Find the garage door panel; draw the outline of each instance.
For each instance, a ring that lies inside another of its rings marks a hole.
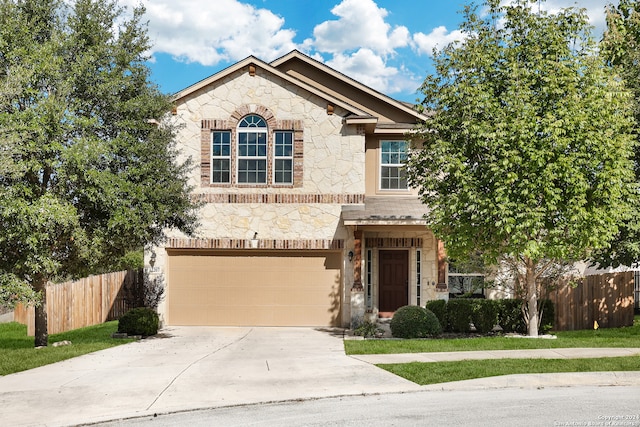
[[[229,254],[208,252],[201,254],[170,254],[168,264],[168,323],[172,325],[287,326],[330,326],[339,325],[341,308],[340,291],[340,254],[331,252],[297,254],[291,253],[265,253],[255,256],[255,252]]]

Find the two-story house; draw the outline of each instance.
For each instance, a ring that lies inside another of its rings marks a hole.
[[[420,203],[416,191],[409,189],[403,167],[410,145],[404,135],[427,118],[409,105],[384,95],[295,50],[269,64],[251,56],[176,94],[172,120],[179,126],[178,145],[183,156],[189,156],[198,163],[191,178],[197,200],[204,202],[198,238],[189,238],[171,231],[165,246],[154,248],[146,254],[147,271],[163,276],[166,284],[166,297],[158,310],[164,325],[325,326],[350,326],[367,315],[385,315],[406,304],[423,305],[426,301],[446,296],[444,262],[443,249],[422,218],[426,208]]]

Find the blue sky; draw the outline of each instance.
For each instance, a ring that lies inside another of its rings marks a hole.
[[[296,48],[355,79],[399,100],[413,102],[418,98],[417,89],[428,73],[432,72],[431,51],[434,46],[442,46],[461,37],[457,30],[461,20],[459,13],[466,1],[461,0],[164,0],[142,0],[147,9],[149,35],[153,44],[151,67],[153,81],[158,84],[163,92],[174,93],[199,81],[250,55],[269,62]],[[540,6],[552,12],[564,7],[576,6],[585,8],[599,36],[604,28],[604,7],[608,0],[548,0]],[[140,0],[118,0],[125,6],[139,4]]]

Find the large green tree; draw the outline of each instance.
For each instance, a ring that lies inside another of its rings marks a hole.
[[[428,220],[436,235],[444,241],[449,256],[462,259],[476,250],[483,254],[486,263],[496,265],[503,259],[516,266],[517,278],[526,301],[523,308],[530,336],[538,335],[538,298],[549,269],[570,260],[585,259],[594,248],[606,247],[628,214],[626,201],[633,181],[632,153],[634,144],[629,94],[597,54],[584,11],[570,8],[554,14],[544,13],[527,0],[517,0],[501,7],[499,0],[486,0],[482,15],[476,6],[465,7],[462,27],[466,38],[435,53],[436,74],[427,77],[422,87],[424,98],[423,107],[433,113],[418,135],[425,143],[411,155],[408,164],[411,183],[420,190],[422,199],[430,208]]]
[[[615,69],[624,80],[627,87],[633,93],[634,103],[634,114],[636,121],[636,126],[640,123],[640,3],[636,0],[619,0],[617,7],[610,4],[606,7],[607,28],[600,46],[600,51],[606,62]],[[620,265],[632,266],[640,262],[640,197],[629,197],[628,203],[633,207],[631,216],[621,225],[620,230],[612,244],[612,248],[595,252],[593,259],[601,266],[609,266],[616,267]],[[636,181],[640,183],[640,145],[636,145],[634,158]],[[640,132],[636,127],[635,137],[640,139]]]
[[[0,0],[0,179],[0,293],[10,302],[20,298],[19,289],[26,285],[40,294],[40,303],[36,308],[36,346],[47,345],[45,286],[48,281],[60,277],[79,276],[114,265],[129,251],[160,242],[164,238],[163,229],[175,227],[190,235],[196,226],[196,210],[190,199],[187,175],[191,166],[189,162],[179,162],[174,140],[176,130],[164,119],[171,108],[171,100],[149,81],[150,72],[145,63],[149,46],[145,25],[141,23],[143,8],[127,11],[120,8],[115,0],[78,0],[72,3],[59,0]]]

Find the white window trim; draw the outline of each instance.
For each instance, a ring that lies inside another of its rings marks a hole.
[[[378,171],[378,190],[382,192],[401,192],[405,193],[411,191],[407,183],[407,188],[383,188],[382,185],[383,176],[382,171],[383,166],[390,167],[396,167],[401,168],[405,166],[405,163],[395,164],[382,164],[383,151],[382,147],[384,142],[402,142],[406,144],[407,150],[407,154],[409,149],[409,144],[406,140],[392,139],[384,139],[379,141]]]
[[[273,132],[272,173],[272,185],[277,186],[289,186],[293,185],[294,181],[294,142],[295,134],[293,131],[283,130],[277,130]],[[290,160],[291,164],[291,180],[288,182],[276,182],[276,160]],[[276,143],[278,134],[289,134],[291,138],[291,156],[278,156],[276,153]]]
[[[211,130],[210,135],[210,161],[209,165],[210,175],[210,184],[231,184],[232,180],[232,146],[233,142],[232,140],[233,136],[231,131],[227,130]],[[215,156],[213,148],[214,138],[214,133],[223,133],[228,135],[229,141],[229,156]],[[225,182],[218,182],[214,181],[214,172],[213,168],[214,160],[229,160],[229,180]]]
[[[265,185],[269,185],[269,179],[268,175],[269,165],[269,154],[268,150],[269,142],[269,136],[268,127],[240,127],[240,125],[246,118],[242,118],[238,123],[236,130],[235,152],[236,156],[235,163],[236,167],[235,178],[237,184],[244,186]],[[266,147],[264,156],[240,156],[240,134],[265,134],[265,139]],[[239,164],[241,160],[265,160],[265,178],[264,182],[240,182],[240,172]],[[253,113],[252,116],[258,117],[264,121],[266,126],[266,120],[262,117]]]

